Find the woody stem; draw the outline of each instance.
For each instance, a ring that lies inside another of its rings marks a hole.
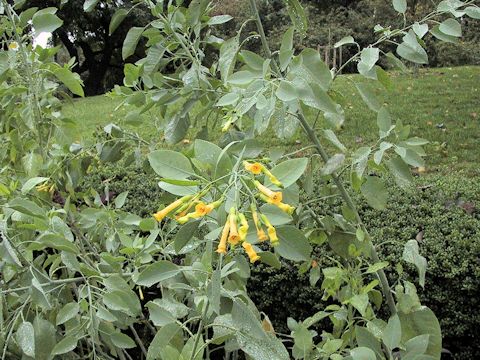
[[[333,172],[331,176],[347,206],[351,209],[354,214],[357,223],[365,234],[365,239],[368,243],[370,250],[370,258],[376,263],[380,261],[376,250],[373,244],[372,239],[365,226],[359,214],[356,206],[337,173]],[[321,157],[325,163],[329,160],[329,157],[315,132],[306,119],[300,107],[297,116],[305,132],[314,145],[317,152]],[[396,314],[396,308],[390,285],[389,284],[385,272],[381,268],[377,273],[383,293],[386,298],[391,315]],[[271,58],[271,54],[260,17],[256,4],[256,0],[250,0],[250,4],[253,12],[264,50],[268,58]],[[272,62],[276,68],[278,66],[273,58]]]

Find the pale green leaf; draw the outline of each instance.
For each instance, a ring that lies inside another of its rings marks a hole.
[[[134,341],[134,340],[125,334],[118,332],[116,332],[110,335],[110,339],[115,346],[119,348],[126,349],[134,348],[137,346]]]
[[[296,158],[287,160],[275,166],[271,171],[274,176],[281,182],[284,188],[286,188],[292,185],[302,176],[306,169],[308,164],[308,158]],[[267,180],[265,185],[270,186],[271,183]]]
[[[423,288],[425,284],[425,279],[427,264],[426,258],[421,255],[420,256],[418,242],[415,240],[409,240],[405,245],[402,258],[407,262],[414,264],[417,268],[419,275],[419,283]]]
[[[438,39],[445,42],[454,43],[458,43],[458,38],[444,33],[439,29],[439,25],[435,26],[430,30],[430,32],[431,34]]]
[[[35,344],[34,329],[33,325],[29,322],[23,322],[18,328],[16,334],[16,338],[17,342],[24,354],[30,357],[35,358]]]
[[[196,233],[200,225],[201,221],[191,221],[181,227],[180,228],[175,236],[174,241],[174,248],[177,254],[181,252],[181,251],[188,243],[193,237]]]
[[[24,183],[26,184],[23,185],[21,190],[22,194],[26,194],[36,186],[49,180],[49,178],[45,177],[33,177],[35,178],[31,178]]]
[[[423,38],[423,36],[425,36],[429,29],[428,24],[424,23],[425,24],[420,24],[417,22],[415,22],[412,28],[414,28],[413,29],[415,33],[419,38]]]
[[[279,255],[286,259],[294,261],[307,261],[309,260],[312,249],[307,239],[303,233],[294,226],[283,226],[277,228],[277,235],[279,239],[279,245],[275,248]]]
[[[329,158],[327,162],[321,170],[321,174],[324,175],[330,175],[339,169],[343,163],[345,159],[345,155],[343,154],[336,154]]]
[[[85,12],[91,12],[95,7],[99,1],[100,0],[85,0],[84,5],[83,3],[83,8]]]
[[[282,40],[279,53],[279,59],[281,71],[285,71],[289,64],[291,60],[294,53],[293,46],[293,40],[294,28],[290,27],[284,34]]]
[[[377,359],[375,354],[374,351],[368,348],[364,347],[358,347],[351,350],[350,353],[352,360],[375,360]]]
[[[372,110],[376,112],[381,111],[379,110],[383,107],[382,106],[373,92],[365,83],[356,83],[355,85],[361,96],[366,105]]]
[[[336,48],[346,45],[350,44],[354,44],[356,43],[353,37],[351,36],[346,36],[334,44],[335,49]]]
[[[83,97],[84,93],[82,86],[82,82],[79,75],[70,71],[69,69],[62,67],[57,66],[53,68],[53,72],[56,78],[60,81],[74,94]]]
[[[399,346],[401,340],[402,334],[401,323],[398,315],[393,315],[388,321],[387,325],[384,329],[382,335],[382,342],[386,345],[388,349],[393,350]]]
[[[165,260],[161,260],[149,265],[140,273],[136,282],[139,285],[150,287],[157,283],[165,280],[175,276],[181,272],[180,268],[176,265],[171,262]]]
[[[395,10],[400,13],[404,15],[407,9],[407,1],[405,0],[393,0],[393,5]]]
[[[439,30],[443,33],[447,35],[457,37],[461,37],[462,35],[462,31],[460,23],[456,20],[452,18],[449,18],[442,22],[439,26]]]
[[[129,12],[128,10],[124,9],[118,9],[114,14],[111,19],[109,26],[109,35],[112,35],[115,31],[120,25],[127,16]]]
[[[71,302],[63,306],[57,314],[56,319],[56,324],[57,326],[63,324],[69,320],[73,318],[78,314],[80,309],[79,305],[75,302]]]
[[[323,133],[324,136],[329,142],[340,150],[344,152],[347,150],[345,146],[340,142],[336,135],[332,130],[328,129],[326,130],[324,130]]]
[[[145,29],[144,27],[132,27],[128,32],[123,44],[122,51],[122,57],[124,60],[134,54],[139,41]]]
[[[411,29],[403,38],[403,42],[397,48],[397,53],[405,59],[415,63],[422,64],[428,64],[428,55],[419,43],[418,43],[415,32]]]
[[[375,176],[368,176],[366,182],[362,185],[361,190],[362,193],[365,197],[369,205],[378,210],[383,210],[386,205],[388,197],[388,192],[384,184],[381,179]]]
[[[33,26],[36,34],[40,34],[42,32],[50,33],[62,26],[63,22],[56,14],[57,8],[47,8],[37,11],[32,19]]]
[[[173,151],[169,150],[156,150],[158,151],[151,152],[148,156],[148,158],[150,165],[156,173],[162,177],[183,180],[190,176],[194,174],[193,169],[188,158],[184,155],[178,152]]]
[[[229,15],[217,15],[219,16],[214,16],[210,18],[207,22],[207,25],[212,26],[226,23],[227,22],[234,18],[233,17]]]
[[[399,157],[395,157],[390,159],[387,163],[387,165],[396,182],[398,186],[404,188],[408,186],[412,183],[413,179],[410,169],[406,163]]]
[[[474,19],[480,19],[480,8],[475,6],[470,6],[466,8],[465,11],[468,16]]]
[[[428,347],[425,353],[436,359],[440,359],[442,350],[442,336],[439,322],[432,310],[426,307],[423,307],[419,310],[406,314],[399,312],[399,316],[401,321],[402,331],[402,342],[406,344],[409,340],[421,335],[429,335]]]
[[[288,102],[297,99],[297,93],[294,86],[289,82],[284,80],[282,80],[276,92],[276,96],[282,101]]]
[[[52,355],[60,355],[65,354],[72,351],[77,347],[77,343],[78,341],[76,337],[72,336],[66,336],[60,341],[55,345],[52,351]]]

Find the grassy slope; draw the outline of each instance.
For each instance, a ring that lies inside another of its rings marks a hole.
[[[429,170],[447,172],[463,170],[470,176],[479,175],[480,152],[478,148],[480,137],[480,67],[450,68],[423,70],[416,76],[409,74],[391,74],[395,87],[383,96],[383,102],[387,105],[395,119],[401,119],[403,123],[412,125],[412,135],[429,139],[433,143],[427,147],[428,156],[427,161]],[[345,144],[355,147],[367,144],[377,136],[376,119],[375,114],[368,110],[352,87],[351,76],[345,76],[338,79],[335,87],[344,97],[343,105],[346,111],[346,120],[345,127],[338,135]],[[65,106],[65,114],[78,122],[82,136],[91,136],[98,125],[104,125],[111,122],[122,124],[126,110],[114,111],[119,102],[104,96],[98,96],[85,99],[76,100],[72,103]],[[161,134],[156,131],[153,119],[146,119],[146,123],[135,130],[147,137],[157,136],[160,140]],[[305,143],[301,133],[294,139]],[[192,129],[192,136],[199,130]],[[295,143],[290,139],[289,144]],[[271,144],[271,140],[264,141]]]

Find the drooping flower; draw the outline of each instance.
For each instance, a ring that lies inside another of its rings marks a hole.
[[[260,258],[260,257],[253,248],[253,246],[249,243],[244,241],[242,244],[242,246],[249,257],[250,261],[252,264],[261,259]]]
[[[237,217],[235,208],[231,208],[229,216],[230,227],[230,231],[228,239],[228,242],[232,245],[236,245],[240,242],[240,237],[237,228]]]
[[[231,119],[227,121],[223,124],[221,131],[224,132],[228,132],[228,131],[231,127],[233,124],[233,120]]]
[[[192,195],[188,195],[178,199],[153,215],[155,219],[159,222],[163,220],[168,214],[192,198]]]
[[[282,192],[276,192],[268,188],[263,185],[258,181],[253,182],[259,191],[270,199],[272,204],[277,204],[281,202],[283,198]]]
[[[276,231],[275,227],[271,224],[267,217],[263,214],[262,215],[262,220],[265,224],[267,227],[267,233],[272,246],[274,246],[278,245],[279,241]]]
[[[48,183],[49,182],[45,182],[41,184],[36,186],[36,190],[39,192],[49,192],[50,186]]]
[[[265,167],[264,166],[262,170],[272,183],[273,184],[281,188],[283,188],[283,186],[281,182]]]
[[[222,254],[226,254],[227,250],[227,239],[229,234],[230,226],[230,222],[228,218],[222,230],[220,241],[217,249],[216,252]]]
[[[280,204],[276,204],[281,210],[291,215],[292,215],[296,208],[288,204],[282,203],[278,203]]]
[[[179,223],[182,224],[186,223],[189,219],[196,219],[207,215],[211,212],[222,203],[223,199],[224,198],[221,199],[216,201],[208,204],[202,203],[204,202],[198,202],[195,206],[195,211],[185,215],[185,214],[176,218]]]
[[[263,229],[264,228],[261,228],[257,230],[257,235],[258,239],[260,242],[264,242],[264,241],[268,240],[268,237]]]
[[[252,216],[257,232],[257,236],[260,242],[264,242],[262,241],[268,240],[268,236],[265,233],[261,226],[260,220],[259,220],[257,211],[255,206],[252,202],[251,207]]]
[[[278,207],[283,211],[291,215],[294,211],[295,209],[296,208],[288,204],[281,202],[276,203],[272,201],[272,199],[262,194],[261,193],[260,197],[262,200],[270,204],[276,205]]]
[[[261,164],[257,162],[253,163],[249,163],[248,161],[244,161],[243,164],[245,169],[255,175],[257,175],[261,173],[264,168],[265,167]]]
[[[241,213],[240,212],[238,216],[241,225],[238,230],[239,236],[241,241],[244,241],[246,238],[248,231],[249,227],[248,222],[246,219],[245,215]]]

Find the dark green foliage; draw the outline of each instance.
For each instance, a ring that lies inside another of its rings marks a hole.
[[[420,251],[428,260],[426,284],[424,291],[418,286],[422,302],[433,310],[440,320],[444,339],[443,347],[452,352],[457,359],[471,359],[480,357],[480,313],[471,310],[480,308],[480,209],[480,184],[478,180],[449,176],[427,176],[416,179],[414,188],[405,192],[399,190],[391,191],[386,211],[379,211],[369,208],[359,196],[355,196],[364,220],[378,246],[380,258],[396,263],[401,258],[404,243],[415,238],[419,241]],[[282,269],[278,271],[263,265],[255,266],[249,282],[249,292],[259,309],[267,314],[278,332],[284,333],[289,331],[286,325],[287,315],[301,321],[324,307],[326,303],[321,301],[322,293],[319,287],[314,288],[309,285],[308,275],[299,275],[297,266],[285,261]],[[129,190],[129,195],[124,209],[142,216],[147,216],[157,209],[162,192],[158,187],[156,176],[136,167],[119,165],[111,165],[96,170],[81,186],[83,191],[91,187],[103,194],[107,182],[110,191],[117,193]],[[324,245],[317,249],[319,267],[333,265],[325,256],[331,254]],[[404,262],[404,278],[418,284],[418,277],[415,269]],[[323,214],[327,208],[338,207],[339,203],[332,202],[315,207],[318,213]],[[390,268],[391,275],[395,270]]]
[[[158,186],[158,180],[154,174],[147,173],[142,167],[132,165],[126,166],[122,163],[114,164],[105,165],[89,174],[82,182],[79,186],[79,191],[87,191],[92,188],[102,196],[108,191],[112,199],[117,195],[128,190],[128,197],[123,209],[128,212],[134,213],[142,217],[148,216],[152,214],[160,207],[160,198],[165,194]]]
[[[309,28],[304,38],[298,36],[295,40],[295,46],[298,51],[308,47],[315,48],[334,44],[345,36],[350,35],[363,47],[373,43],[378,39],[378,34],[374,33],[373,28],[377,25],[395,28],[403,28],[403,18],[394,9],[391,1],[375,0],[362,0],[358,1],[340,0],[323,1],[309,0],[301,1],[307,13]],[[462,41],[458,44],[449,44],[441,43],[430,35],[425,36],[426,46],[430,57],[429,66],[437,67],[480,64],[480,47],[478,46],[479,22],[466,18],[462,20],[463,34]],[[274,50],[278,50],[284,33],[292,25],[283,0],[271,0],[260,3],[260,12],[270,46]],[[217,0],[216,13],[227,13],[233,15],[236,19],[235,23],[230,23],[228,29],[221,29],[226,34],[231,34],[233,24],[238,29],[244,20],[248,18],[249,11],[247,1],[235,0],[236,6],[230,6],[231,1]],[[421,19],[433,9],[436,2],[417,0],[408,2],[407,23],[412,23]],[[344,46],[342,56],[343,62],[347,60],[357,52],[357,48],[353,46]],[[260,41],[250,41],[247,45],[253,51],[261,51]],[[384,44],[381,50],[395,52],[396,45]],[[356,65],[354,61],[344,70],[351,72],[356,70]],[[334,54],[330,53],[330,62]],[[324,50],[320,48],[323,57]]]
[[[417,238],[420,246],[420,251],[428,260],[426,284],[423,291],[419,286],[419,294],[423,304],[430,307],[440,320],[444,340],[443,347],[452,352],[457,359],[471,359],[480,357],[479,329],[480,315],[470,310],[480,308],[480,269],[479,265],[480,247],[480,210],[476,208],[480,202],[480,188],[478,180],[470,180],[451,177],[430,176],[416,180],[416,187],[406,193],[399,190],[390,196],[386,211],[379,211],[369,208],[359,196],[355,197],[366,225],[377,244],[380,258],[395,263],[400,261],[405,243],[409,240]],[[300,321],[326,305],[321,302],[321,292],[309,286],[308,276],[299,276],[294,265],[286,264],[280,271],[256,267],[250,280],[250,294],[260,309],[267,313],[279,332],[287,331],[286,322],[287,316],[291,316]],[[322,253],[331,254],[326,248],[317,249],[319,267],[331,266],[330,262]],[[403,262],[405,270],[404,278],[418,284],[416,270]],[[339,207],[338,202],[316,207],[317,213],[325,213],[326,208]]]

